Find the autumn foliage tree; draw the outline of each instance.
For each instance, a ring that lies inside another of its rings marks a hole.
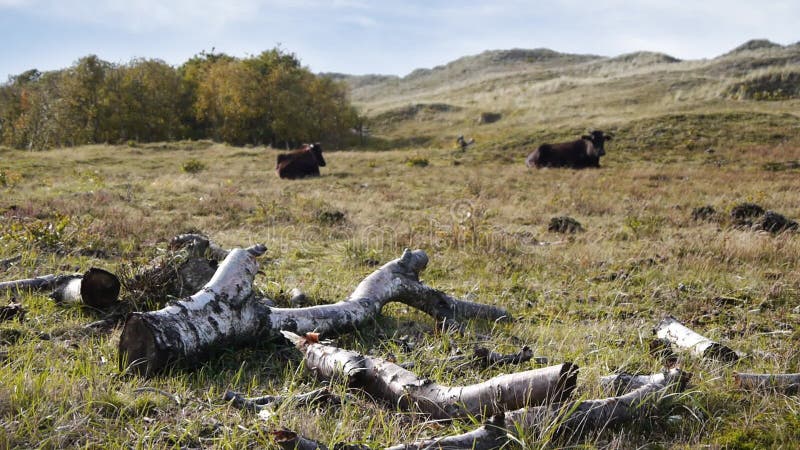
[[[273,48],[254,57],[236,58],[220,53],[201,52],[177,68],[157,59],[135,59],[126,64],[111,64],[93,55],[82,58],[67,69],[43,73],[32,70],[11,78],[0,86],[0,143],[17,148],[36,149],[97,143],[143,142],[206,138],[236,144],[268,144],[276,146],[293,146],[302,142],[323,141],[334,147],[341,145],[355,123],[357,115],[342,84],[314,74],[302,65],[295,55]]]

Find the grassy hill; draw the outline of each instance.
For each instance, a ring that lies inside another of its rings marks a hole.
[[[394,145],[418,145],[422,142],[438,146],[449,146],[459,134],[475,136],[480,144],[505,147],[503,142],[525,140],[526,136],[553,134],[557,138],[572,138],[586,128],[621,129],[640,121],[678,114],[719,114],[723,117],[744,112],[797,115],[800,108],[797,77],[800,72],[800,44],[785,46],[754,39],[714,59],[683,61],[662,53],[638,52],[613,57],[567,54],[545,49],[489,51],[429,69],[419,69],[402,78],[375,76],[339,77],[350,83],[352,99],[370,119],[374,135]],[[502,115],[500,122],[481,125],[478,119],[483,112],[494,112]],[[748,115],[737,115],[747,127]],[[430,105],[449,105],[431,109]]]
[[[280,306],[291,307],[288,291],[299,286],[313,305],[343,300],[376,266],[399,256],[405,247],[425,249],[430,258],[423,281],[456,296],[506,307],[515,317],[511,323],[472,323],[465,334],[439,330],[429,317],[404,306],[389,305],[381,318],[335,340],[342,347],[413,364],[421,375],[445,384],[466,384],[542,364],[495,367],[440,363],[452,355],[469,354],[477,344],[509,354],[526,345],[555,365],[569,360],[580,367],[576,399],[603,397],[598,377],[620,371],[654,374],[664,367],[648,350],[653,327],[667,314],[743,354],[738,362],[718,362],[680,353],[680,365],[694,375],[687,392],[669,398],[632,425],[600,431],[576,442],[553,442],[548,430],[524,434],[512,448],[795,448],[800,439],[797,396],[741,391],[732,380],[733,372],[800,373],[800,232],[773,233],[741,226],[730,214],[739,203],[752,202],[796,220],[800,219],[800,101],[794,95],[800,48],[753,41],[715,59],[683,62],[664,54],[641,52],[613,57],[561,54],[546,50],[491,51],[402,77],[335,75],[351,83],[353,97],[368,115],[374,135],[364,145],[326,154],[321,178],[281,181],[272,173],[278,149],[232,146],[206,141],[86,146],[35,152],[0,148],[0,281],[104,268],[124,277],[168,251],[168,239],[182,232],[201,231],[225,248],[264,243],[268,249],[254,283]],[[478,417],[443,424],[353,392],[340,406],[305,406],[290,402],[260,415],[236,409],[221,399],[228,388],[249,395],[300,394],[323,384],[305,369],[296,352],[278,341],[221,349],[206,362],[148,379],[120,371],[116,362],[121,328],[85,329],[88,324],[114,313],[73,304],[56,304],[43,293],[3,294],[0,307],[15,299],[27,310],[24,320],[0,320],[0,448],[275,448],[269,431],[285,426],[329,444],[342,440],[363,442],[374,448],[470,430],[482,422]],[[526,169],[523,156],[542,142],[573,137],[592,127],[616,132],[599,170]],[[565,235],[550,228],[551,218],[569,216],[582,223],[584,231]],[[453,147],[458,133],[477,138],[477,144],[462,152]],[[121,294],[129,309],[143,306],[126,287]],[[477,124],[481,112],[502,113],[495,123]],[[335,380],[330,389],[343,394],[349,387]]]

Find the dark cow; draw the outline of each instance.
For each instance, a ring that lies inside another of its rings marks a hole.
[[[306,144],[300,149],[288,153],[277,155],[276,172],[280,178],[289,179],[295,179],[307,177],[320,176],[320,172],[319,167],[327,165],[322,154],[322,146],[318,143]]]
[[[577,169],[589,167],[599,167],[599,160],[601,156],[605,155],[604,142],[612,140],[613,135],[596,130],[578,140],[571,142],[555,144],[543,144],[535,151],[528,155],[526,162],[527,167],[569,167]]]

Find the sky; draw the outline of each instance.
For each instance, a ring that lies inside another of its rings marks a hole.
[[[123,64],[134,58],[158,58],[176,67],[201,51],[223,52],[236,57],[246,57],[276,47],[295,54],[311,71],[356,74],[378,73],[404,76],[417,68],[429,68],[487,50],[519,48],[548,48],[562,52],[612,56],[642,50],[663,52],[682,59],[713,58],[751,39],[768,39],[784,45],[800,41],[800,0],[459,0],[170,0],[0,0],[0,82],[33,67],[42,71],[66,68],[83,56],[94,54],[109,62]]]

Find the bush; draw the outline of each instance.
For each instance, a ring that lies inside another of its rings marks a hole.
[[[187,173],[191,174],[195,174],[203,171],[206,169],[206,165],[200,161],[196,159],[191,159],[187,161],[182,165],[182,170]]]
[[[429,161],[427,158],[419,157],[410,157],[405,160],[405,164],[410,167],[425,167],[429,165]]]

